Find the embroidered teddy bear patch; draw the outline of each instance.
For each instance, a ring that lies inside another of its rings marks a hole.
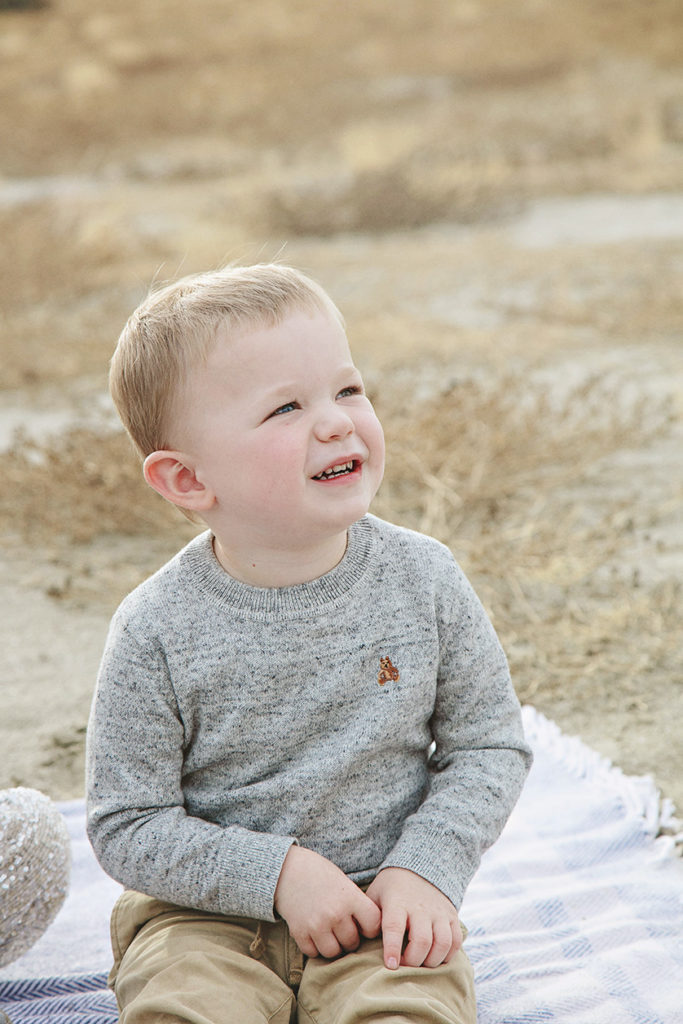
[[[378,682],[380,686],[384,686],[387,681],[397,681],[399,678],[399,672],[397,668],[396,669],[389,658],[385,656],[380,657],[380,669],[378,675]]]

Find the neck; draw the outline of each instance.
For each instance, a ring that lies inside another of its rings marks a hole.
[[[257,587],[279,588],[309,582],[320,577],[334,568],[343,558],[347,544],[347,532],[346,531],[314,546],[300,550],[290,549],[285,550],[264,548],[247,551],[241,548],[234,547],[214,534],[214,550],[217,560],[225,571],[236,580]]]

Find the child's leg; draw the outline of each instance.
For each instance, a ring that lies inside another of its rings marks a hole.
[[[306,963],[298,996],[298,1024],[358,1024],[372,1020],[386,1024],[476,1024],[476,1007],[472,967],[462,948],[449,964],[434,968],[402,968],[390,972],[383,964],[381,939],[364,941],[358,951],[330,961],[315,957]]]
[[[292,954],[293,943],[283,922],[269,924],[236,917],[230,918],[177,907],[129,891],[120,898],[112,913],[112,941],[116,961],[109,980],[116,994],[122,1024],[161,1024],[180,1021],[196,1024],[223,1024],[231,1020],[243,1024],[289,1024],[295,1017],[295,1000],[290,984],[299,982],[301,965]]]

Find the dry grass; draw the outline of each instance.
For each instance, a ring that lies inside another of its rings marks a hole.
[[[48,202],[33,206],[0,210],[0,232],[5,242],[4,259],[0,276],[0,340],[3,356],[0,390],[72,380],[81,375],[100,374],[104,378],[112,344],[125,318],[122,310],[132,305],[129,295],[121,296],[104,258],[98,264],[92,249],[86,245],[82,235],[84,219],[80,211],[64,212]]]
[[[7,533],[17,532],[30,541],[39,538],[66,549],[75,544],[86,544],[103,534],[120,533],[131,535],[152,534],[177,529],[178,523],[175,512],[147,488],[129,443],[123,434],[101,436],[88,429],[79,428],[66,432],[52,445],[42,446],[19,437],[10,451],[0,457],[0,463],[6,486],[0,499],[0,528]]]
[[[517,378],[507,378],[485,385],[467,380],[417,407],[393,393],[391,409],[382,410],[390,455],[386,478],[374,509],[378,514],[439,537],[455,551],[491,613],[510,658],[521,698],[542,704],[544,696],[560,695],[570,681],[575,694],[584,686],[616,687],[624,701],[636,699],[635,680],[645,673],[671,671],[678,593],[674,584],[642,588],[619,567],[619,553],[637,526],[630,503],[606,490],[597,500],[587,483],[603,461],[624,448],[641,448],[656,434],[668,429],[667,408],[629,404],[595,380],[579,386],[560,399]],[[195,530],[145,486],[128,442],[121,434],[100,437],[86,430],[74,430],[46,449],[20,439],[0,460],[4,486],[0,500],[0,529],[50,546],[69,565],[76,549],[110,536],[154,539],[143,574],[156,568],[160,537],[172,550]]]
[[[571,65],[588,66],[598,49],[607,45],[619,56],[647,51],[664,65],[678,65],[683,21],[677,0],[639,0],[616,7],[610,0],[579,0],[571,5],[541,4],[528,0],[513,4],[500,0],[465,5],[435,0],[399,4],[386,0],[349,4],[296,4],[267,0],[258,5],[218,5],[201,0],[192,6],[171,0],[161,7],[123,2],[108,12],[82,0],[63,0],[31,14],[5,14],[6,41],[0,66],[0,136],[13,140],[2,160],[7,171],[18,174],[37,167],[53,170],[74,166],[73,152],[82,154],[87,138],[91,164],[113,147],[135,147],[136,140],[151,135],[196,135],[202,131],[226,135],[242,143],[256,136],[273,144],[325,137],[344,119],[363,117],[367,106],[366,90],[350,88],[359,78],[404,75],[450,76],[467,86],[499,86],[511,90],[562,75]],[[571,127],[563,111],[557,119],[565,136]],[[534,110],[530,108],[517,127],[523,130]],[[397,99],[393,93],[384,99],[387,106]]]
[[[458,385],[423,407],[411,418],[384,416],[392,461],[375,511],[440,538],[450,546],[474,582],[490,612],[507,651],[521,698],[542,705],[544,697],[559,697],[570,685],[574,694],[598,686],[607,694],[612,687],[626,699],[633,699],[647,673],[672,673],[679,653],[676,641],[680,588],[674,582],[641,588],[636,570],[629,572],[622,556],[636,530],[647,528],[652,509],[634,509],[632,498],[589,486],[591,480],[614,453],[645,447],[649,440],[668,429],[669,415],[665,402],[656,408],[624,402],[623,396],[594,380],[576,387],[560,401],[513,378],[485,386],[469,383]]]

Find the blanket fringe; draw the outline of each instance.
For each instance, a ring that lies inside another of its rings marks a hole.
[[[627,776],[608,759],[584,744],[579,737],[565,735],[554,721],[550,720],[530,704],[522,707],[522,714],[525,733],[530,744],[546,750],[575,777],[598,782],[611,788],[620,798],[629,812],[642,818],[647,834],[655,839],[658,852],[664,856],[683,855],[683,824],[676,816],[673,802],[668,798],[663,798],[651,776]]]

